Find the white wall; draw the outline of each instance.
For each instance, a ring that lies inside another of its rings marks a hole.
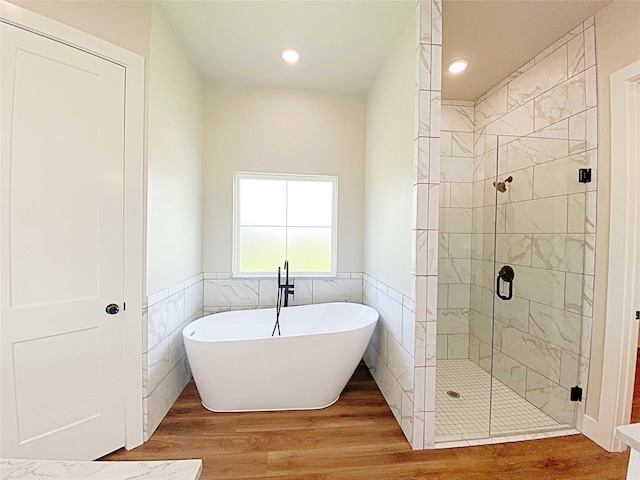
[[[98,37],[136,53],[148,59],[149,53],[150,29],[152,2],[148,1],[118,1],[104,0],[100,1],[70,0],[59,1],[53,0],[9,0],[10,2]]]
[[[209,85],[206,90],[205,107],[205,156],[203,173],[204,189],[203,233],[203,268],[205,272],[232,272],[232,196],[234,171],[328,175],[338,175],[338,230],[337,264],[338,272],[362,272],[363,175],[365,126],[365,95],[331,93],[216,85]]]
[[[202,83],[181,47],[177,37],[159,5],[154,5],[152,15],[150,56],[148,68],[148,139],[147,250],[147,280],[146,291],[149,295],[202,272],[201,257],[202,161],[203,115],[203,88]]]
[[[611,134],[610,103],[610,75],[620,69],[640,59],[640,39],[638,35],[638,28],[640,24],[640,2],[616,0],[598,12],[595,17],[597,73],[598,111],[598,147],[599,157],[598,200],[596,213],[598,220],[598,231],[596,235],[596,259],[593,310],[592,345],[602,345],[604,341],[605,321],[606,315],[609,236],[610,194],[612,182],[610,175]],[[589,382],[589,394],[585,412],[592,418],[599,418],[601,381],[603,374],[603,350],[599,348],[592,348]]]
[[[365,217],[363,302],[379,311],[379,321],[364,356],[365,361],[407,439],[416,448],[423,447],[423,432],[419,432],[420,441],[415,444],[414,431],[414,352],[416,348],[416,306],[412,289],[414,267],[412,238],[416,215],[412,208],[414,189],[414,136],[416,119],[414,114],[415,96],[417,91],[415,66],[420,50],[416,50],[416,24],[413,14],[395,43],[387,61],[379,73],[367,96],[367,146],[365,170]],[[424,359],[417,363],[424,367]],[[417,397],[425,397],[422,391]],[[424,373],[421,378],[424,387]]]
[[[147,163],[148,167],[147,256],[146,294],[151,294],[201,272],[201,184],[200,180],[202,128],[202,85],[194,69],[183,52],[176,36],[162,14],[159,5],[146,1],[64,1],[10,0],[15,4],[74,27],[144,56],[147,63]]]
[[[395,44],[389,58],[367,95],[367,132],[366,141],[364,237],[364,272],[406,295],[411,297],[412,247],[411,241],[412,213],[413,158],[415,84],[415,24],[412,18]]]
[[[148,67],[148,112],[147,273],[147,299],[144,312],[143,381],[144,439],[148,439],[175,401],[191,377],[181,333],[186,324],[202,316],[203,288],[201,259],[202,165],[203,85],[185,54],[161,7],[154,3],[152,12],[150,57]]]

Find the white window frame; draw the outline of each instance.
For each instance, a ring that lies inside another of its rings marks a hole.
[[[338,176],[322,175],[280,174],[249,172],[234,172],[233,177],[233,256],[232,277],[277,277],[277,268],[283,266],[285,258],[281,259],[281,265],[275,264],[272,272],[239,272],[239,235],[240,231],[239,182],[243,179],[251,179],[283,181],[328,181],[332,182],[333,186],[331,240],[331,272],[313,272],[297,270],[295,264],[290,265],[290,275],[309,277],[336,277],[337,273],[338,203]]]

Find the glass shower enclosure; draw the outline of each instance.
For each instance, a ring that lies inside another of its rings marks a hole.
[[[451,220],[456,206],[455,191],[463,188],[452,181],[443,183],[444,195],[449,195],[441,205],[440,269],[443,273],[439,285],[436,414],[436,442],[459,441],[560,430],[579,427],[588,372],[591,323],[591,298],[594,263],[595,215],[595,158],[584,146],[584,140],[571,140],[569,132],[547,129],[525,136],[475,134],[473,150],[473,176],[467,176],[464,187],[471,195],[464,210],[472,215],[464,229]]]

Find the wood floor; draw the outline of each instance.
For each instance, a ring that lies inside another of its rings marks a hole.
[[[551,479],[625,479],[629,452],[610,454],[582,435],[513,443],[449,449],[413,451],[406,440],[366,367],[361,363],[337,404],[322,410],[286,412],[214,413],[202,408],[194,383],[189,384],[150,440],[140,447],[128,452],[123,449],[107,456],[102,460],[152,460],[202,458],[204,466],[201,479],[205,480],[237,478],[248,479],[266,478],[319,480],[324,479],[491,479],[528,480]]]
[[[637,352],[637,356],[635,376],[634,390],[632,407],[632,411],[630,423],[636,423],[640,422],[640,346]]]

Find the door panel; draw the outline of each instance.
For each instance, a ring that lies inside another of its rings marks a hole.
[[[2,333],[2,456],[79,459],[94,459],[124,445],[124,386],[121,377],[123,362],[123,314],[108,315],[104,308],[112,302],[122,306],[123,282],[124,68],[94,55],[13,26],[2,24],[2,172],[1,295]]]
[[[100,353],[99,330],[94,328],[71,333],[46,337],[15,343],[13,356],[19,425],[19,437],[22,442],[28,442],[66,427],[88,421],[98,417],[100,413],[99,378],[94,373],[100,369]]]
[[[13,98],[11,183],[20,187],[11,189],[11,307],[27,307],[81,299],[94,299],[98,296],[97,271],[99,227],[98,207],[100,158],[93,153],[99,149],[100,105],[96,94],[101,78],[78,68],[68,59],[66,63],[18,48],[16,52]],[[75,275],[61,276],[57,273],[73,264],[82,265]],[[60,111],[65,113],[66,121],[60,121]]]
[[[562,429],[575,426],[579,402],[571,401],[571,388],[580,384],[580,370],[587,367],[581,355],[586,317],[576,308],[570,294],[574,280],[580,281],[589,270],[589,249],[586,239],[588,228],[585,201],[588,184],[578,182],[578,158],[587,158],[587,154],[570,155],[572,140],[544,136],[545,132],[538,132],[534,136],[515,137],[498,135],[497,168],[492,184],[499,217],[502,206],[504,215],[504,229],[495,229],[494,295],[492,381],[492,436]],[[578,288],[580,299],[584,294],[581,282]],[[505,295],[510,289],[514,295]],[[516,393],[524,402],[511,394]]]

